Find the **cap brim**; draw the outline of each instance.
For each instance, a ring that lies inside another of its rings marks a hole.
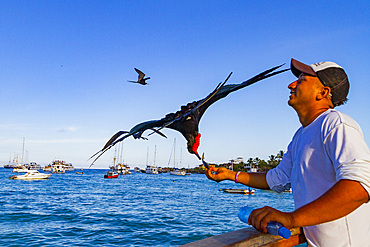
[[[291,61],[291,70],[293,74],[297,77],[299,77],[302,73],[313,76],[317,76],[317,75],[312,68],[308,65],[302,63],[292,58]]]

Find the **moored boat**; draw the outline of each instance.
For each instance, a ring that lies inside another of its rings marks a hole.
[[[110,179],[114,178],[118,178],[119,174],[113,171],[107,171],[107,174],[104,175],[104,178]]]
[[[54,160],[52,163],[52,173],[65,173],[65,162],[63,161],[58,160]]]
[[[17,165],[17,166],[13,168],[12,172],[16,172],[21,173],[27,172],[30,170],[24,165]]]
[[[29,170],[26,174],[22,175],[14,175],[10,177],[9,178],[9,179],[24,180],[36,180],[47,179],[52,175],[50,174],[41,173],[36,170]]]
[[[254,194],[255,192],[255,190],[253,189],[222,189],[223,192],[237,194]]]
[[[30,162],[29,166],[29,170],[41,170],[42,169],[40,164],[38,164],[35,162]]]
[[[148,165],[147,166],[145,170],[145,173],[150,174],[158,174],[158,168],[154,166]]]
[[[117,172],[118,174],[123,175],[127,174],[131,174],[130,167],[124,164],[120,163],[119,164],[111,166],[110,169]]]
[[[50,165],[46,165],[43,169],[43,171],[46,171],[51,172],[52,170],[52,165],[48,164]]]
[[[183,170],[181,170],[175,169],[175,170],[170,172],[170,175],[185,176],[186,174],[187,173]]]
[[[65,169],[65,171],[74,171],[75,169],[73,165],[71,164],[73,163],[64,163]]]
[[[141,173],[141,169],[139,167],[135,167],[134,169],[134,173],[135,172]]]

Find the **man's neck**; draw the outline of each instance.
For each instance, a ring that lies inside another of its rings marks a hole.
[[[322,108],[316,109],[304,112],[297,112],[298,114],[299,120],[303,127],[305,127],[312,123],[317,117],[321,115],[321,114],[331,108],[327,107],[324,107]]]

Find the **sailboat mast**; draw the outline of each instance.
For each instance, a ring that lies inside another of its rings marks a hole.
[[[176,144],[176,138],[174,138],[174,168],[176,167],[175,163],[176,165],[175,160]]]
[[[154,164],[153,164],[155,167],[156,159],[156,144],[155,146],[154,159]]]
[[[115,169],[116,156],[117,150],[117,146],[115,148],[114,159],[113,160],[114,162],[113,165]]]
[[[23,137],[23,142],[22,155],[22,164],[24,164],[24,151],[25,141],[25,137]]]
[[[148,159],[149,147],[147,147],[147,152],[146,165],[148,165]]]
[[[124,163],[123,156],[123,142],[121,142],[121,148],[120,159],[120,163],[123,164]]]
[[[180,150],[180,166],[182,169],[182,147]]]

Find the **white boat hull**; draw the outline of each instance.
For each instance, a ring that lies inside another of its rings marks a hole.
[[[170,175],[185,176],[186,174],[186,172],[184,171],[173,171],[169,173],[171,174]]]
[[[23,180],[35,180],[48,179],[51,175],[52,174],[39,173],[38,171],[34,170],[30,171],[29,170],[26,174],[22,175],[16,175],[9,177],[10,179]]]

